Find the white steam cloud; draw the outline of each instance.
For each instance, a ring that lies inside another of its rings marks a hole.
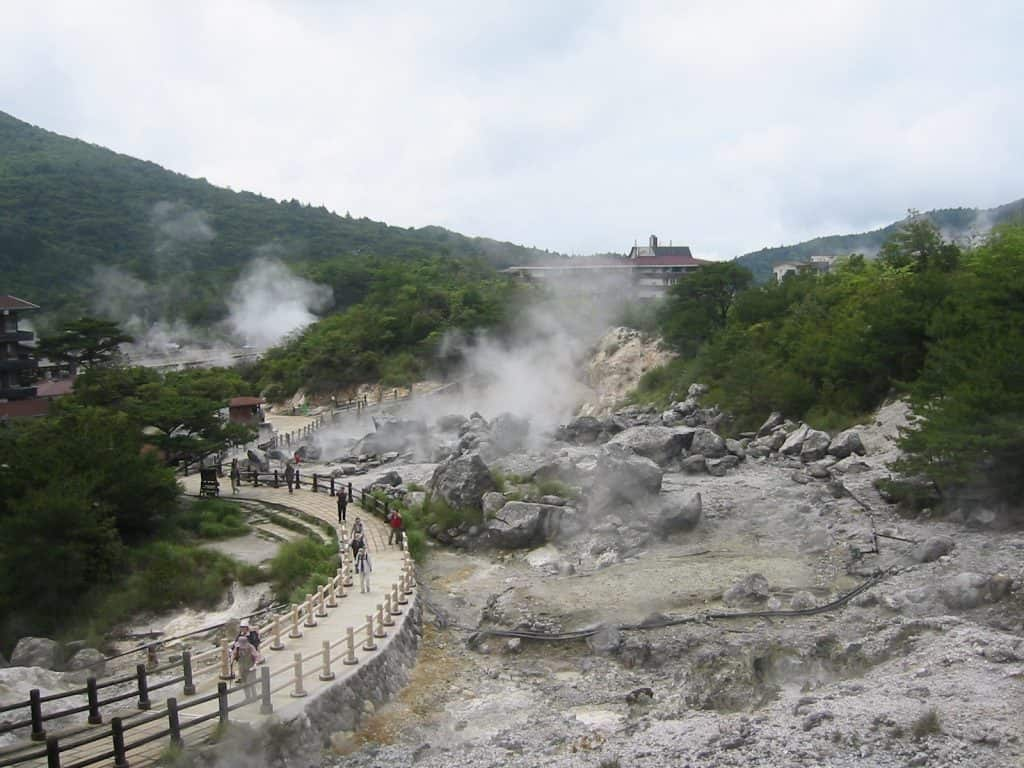
[[[314,313],[329,305],[332,297],[330,288],[312,282],[296,275],[279,260],[268,258],[259,258],[250,264],[233,288],[229,301],[230,312],[226,325],[232,334],[260,352],[278,343],[290,334],[302,329],[317,319]]]

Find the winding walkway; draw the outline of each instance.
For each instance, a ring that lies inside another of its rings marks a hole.
[[[278,631],[281,647],[274,650],[275,633],[273,625],[261,627],[265,665],[270,671],[270,700],[275,714],[286,716],[301,709],[305,697],[340,683],[359,668],[358,664],[383,649],[404,617],[397,612],[406,607],[390,604],[409,561],[403,549],[388,545],[386,525],[353,503],[348,506],[348,526],[338,526],[336,499],[323,489],[313,494],[308,484],[290,494],[286,488],[243,485],[235,498],[274,503],[334,524],[341,541],[347,541],[349,528],[357,515],[363,519],[373,567],[370,593],[359,593],[359,577],[341,573],[332,580],[319,603],[314,595],[311,608],[305,603],[279,619]],[[154,765],[169,747],[169,739],[156,737],[168,728],[167,699],[174,697],[178,707],[187,707],[189,701],[215,695],[212,699],[179,712],[184,745],[200,744],[217,728],[219,703],[216,694],[222,675],[222,654],[215,651],[194,656],[206,656],[206,665],[195,672],[195,693],[187,696],[179,683],[151,693],[149,711],[133,708],[103,708],[103,725],[64,727],[55,722],[49,734],[59,736],[59,744],[70,745],[87,740],[94,731],[96,740],[60,753],[60,766],[112,765],[110,727],[112,717],[121,717],[127,730],[124,737],[131,767]],[[251,703],[246,703],[241,690],[231,681],[230,721],[255,725],[269,718],[258,674]],[[27,757],[43,746],[36,742],[0,754],[0,766],[20,753]],[[199,494],[199,475],[181,478],[187,494]],[[39,757],[12,763],[21,766],[48,766],[46,758]],[[231,498],[230,482],[225,477],[221,482],[222,497]],[[400,599],[412,601],[411,583]],[[203,724],[188,728],[188,723],[205,718]],[[151,736],[153,742],[131,747]],[[324,643],[329,647],[325,667]],[[302,635],[294,638],[294,625]],[[368,640],[368,632],[375,634],[375,640]],[[377,649],[363,648],[375,644]]]

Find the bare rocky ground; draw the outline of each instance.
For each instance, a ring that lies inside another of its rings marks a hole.
[[[1024,618],[1020,587],[1024,580],[1024,532],[997,532],[924,518],[904,519],[871,486],[895,455],[894,439],[906,409],[895,403],[859,431],[867,450],[865,472],[842,476],[847,490],[870,507],[878,532],[920,542],[945,535],[955,543],[952,552],[925,563],[913,543],[882,538],[879,554],[860,554],[872,548],[870,515],[849,495],[836,500],[824,481],[793,482],[796,461],[779,457],[748,459],[723,477],[666,472],[662,492],[700,491],[704,518],[694,530],[664,537],[612,564],[590,562],[569,545],[503,553],[435,550],[419,571],[430,607],[423,649],[409,688],[363,723],[360,749],[351,755],[325,755],[323,766],[818,766],[1024,766],[1024,721],[1019,713],[1024,687]],[[753,572],[764,575],[771,593],[755,610],[826,604],[879,572],[883,579],[837,610],[814,615],[694,622],[660,629],[604,631],[589,641],[540,642],[473,635],[477,627],[526,626],[560,630],[638,623],[651,616],[698,617],[704,612],[746,610],[722,603],[723,592]]]

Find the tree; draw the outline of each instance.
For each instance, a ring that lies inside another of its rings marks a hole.
[[[83,317],[65,325],[57,334],[40,338],[38,346],[39,353],[52,361],[64,364],[74,373],[79,367],[90,368],[116,364],[120,358],[120,345],[134,341],[133,336],[123,333],[117,324],[111,321],[89,317]]]
[[[879,252],[879,261],[895,269],[908,268],[915,271],[934,269],[946,272],[956,268],[960,257],[960,250],[955,244],[944,242],[938,229],[930,220],[916,211],[910,210],[903,226],[883,244]]]
[[[725,325],[729,311],[737,295],[751,284],[753,277],[749,270],[732,262],[721,262],[703,266],[696,272],[686,276],[671,287],[660,314],[663,330],[667,339],[682,351],[691,354],[717,330]]]

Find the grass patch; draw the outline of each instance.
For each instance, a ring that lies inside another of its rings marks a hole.
[[[257,567],[241,563],[221,553],[186,543],[154,541],[127,552],[127,576],[119,583],[95,587],[79,604],[79,621],[71,621],[69,636],[100,638],[113,627],[140,613],[169,611],[187,606],[205,608],[215,606],[233,581],[252,585],[266,579]]]
[[[312,593],[336,573],[339,563],[337,542],[321,543],[307,538],[285,543],[280,548],[270,564],[270,579],[278,598],[294,603],[302,603],[307,593]]]
[[[919,716],[914,722],[911,727],[911,732],[915,740],[920,740],[928,736],[941,733],[941,726],[938,711],[934,708],[930,708]]]
[[[176,523],[181,530],[195,537],[210,540],[224,539],[243,535],[250,530],[246,523],[244,510],[236,504],[218,499],[203,499],[184,505],[176,518]]]
[[[571,486],[560,481],[551,479],[537,482],[536,486],[539,496],[551,495],[558,496],[567,499],[577,499],[580,495],[579,491]]]
[[[627,404],[646,405],[653,405],[663,408],[668,406],[672,401],[684,399],[690,383],[697,380],[695,376],[696,366],[693,360],[677,358],[663,365],[652,369],[643,374],[636,388],[627,398]]]

